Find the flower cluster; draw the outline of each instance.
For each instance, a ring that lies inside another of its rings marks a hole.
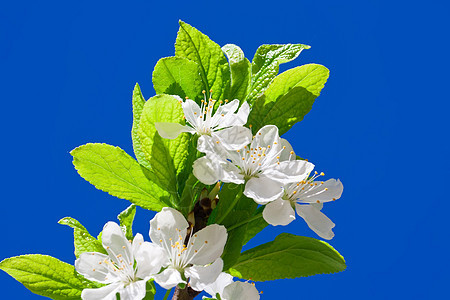
[[[222,299],[259,299],[259,294],[254,286],[238,282],[232,283],[231,275],[222,273],[223,263],[221,257],[227,238],[227,232],[224,226],[215,224],[209,225],[197,232],[187,235],[188,223],[181,213],[171,208],[165,208],[150,221],[150,230],[149,235],[152,242],[145,242],[141,234],[137,234],[131,242],[127,240],[119,225],[113,222],[108,222],[104,227],[102,234],[102,244],[108,255],[102,253],[92,252],[82,253],[75,263],[76,270],[86,278],[107,285],[96,289],[84,289],[80,297],[85,300],[107,299],[116,300],[116,294],[120,294],[120,299],[140,300],[146,296],[146,282],[152,279],[165,289],[169,289],[180,284],[187,284],[194,290],[200,292],[204,290],[213,295],[220,294]]]
[[[204,155],[194,161],[192,168],[194,176],[206,186],[215,185],[209,194],[215,196],[221,183],[243,185],[242,194],[264,207],[262,216],[270,225],[287,225],[295,219],[295,212],[304,219],[310,228],[324,239],[332,239],[334,223],[321,212],[323,203],[338,199],[342,194],[343,186],[340,180],[330,179],[326,181],[317,180],[324,173],[313,172],[314,164],[306,160],[298,159],[289,142],[279,136],[278,128],[274,125],[262,126],[253,137],[250,128],[245,127],[250,109],[245,101],[239,108],[239,100],[227,101],[218,103],[211,99],[202,101],[200,105],[189,99],[183,101],[179,98],[188,125],[173,123],[156,123],[155,127],[163,138],[173,139],[183,132],[198,134],[197,150]],[[82,299],[115,299],[118,293],[122,299],[140,300],[146,296],[146,282],[151,279],[165,289],[187,286],[197,292],[206,291],[214,299],[230,300],[259,299],[260,295],[253,284],[233,280],[230,274],[224,273],[222,256],[228,235],[225,226],[213,223],[196,230],[177,209],[165,207],[150,221],[149,242],[145,242],[141,234],[137,234],[131,242],[127,240],[118,224],[110,222],[105,225],[102,235],[102,243],[107,254],[91,252],[83,253],[75,263],[76,270],[86,278],[106,285],[96,289],[83,289]]]
[[[239,100],[236,99],[224,105],[220,104],[214,113],[215,100],[202,100],[201,107],[189,98],[184,102],[180,100],[187,121],[191,126],[172,123],[157,123],[156,128],[162,137],[173,138],[183,131],[199,134],[197,150],[205,154],[193,163],[193,174],[204,184],[211,185],[217,182],[241,184],[245,185],[243,194],[252,199],[259,205],[266,205],[262,216],[270,225],[286,225],[295,219],[295,212],[304,219],[310,228],[323,239],[331,239],[334,235],[332,229],[335,225],[328,217],[321,212],[324,202],[333,201],[341,197],[343,186],[340,180],[332,179],[325,181],[316,181],[317,177],[325,174],[312,173],[315,165],[305,160],[298,160],[289,142],[279,136],[278,129],[275,125],[267,125],[258,130],[253,138],[249,128],[244,127],[250,111],[248,104],[244,102],[239,109]]]

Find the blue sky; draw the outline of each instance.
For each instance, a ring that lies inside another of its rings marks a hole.
[[[285,135],[299,155],[307,158],[329,177],[340,178],[344,185],[344,197],[324,207],[324,211],[336,224],[336,237],[330,242],[347,260],[348,268],[344,273],[256,284],[264,299],[421,299],[442,298],[447,292],[449,261],[447,257],[450,236],[448,228],[449,128],[448,122],[449,98],[445,89],[448,83],[448,5],[441,1],[273,1],[228,1],[224,2],[196,1],[172,2],[167,4],[138,1],[123,3],[92,1],[21,1],[0,3],[0,86],[2,102],[0,113],[2,172],[2,237],[0,259],[26,253],[48,254],[70,263],[74,261],[71,229],[57,224],[60,218],[72,215],[96,235],[107,221],[112,220],[129,203],[97,190],[78,175],[71,164],[70,150],[88,142],[102,142],[119,146],[131,155],[131,91],[138,81],[146,98],[154,95],[150,76],[158,58],[174,55],[174,46],[179,18],[192,24],[220,45],[231,43],[239,45],[250,60],[259,45],[266,43],[303,43],[313,46],[296,60],[281,67],[282,71],[306,63],[320,63],[330,68],[330,79],[308,115]],[[270,241],[281,232],[316,237],[299,218],[289,226],[267,228],[251,242],[251,246]],[[3,272],[0,272],[0,287],[4,299],[40,299]],[[139,209],[134,231],[146,234],[152,213]]]

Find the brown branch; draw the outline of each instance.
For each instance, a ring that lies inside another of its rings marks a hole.
[[[198,292],[187,286],[183,289],[176,287],[172,300],[191,300],[195,298],[201,292]]]

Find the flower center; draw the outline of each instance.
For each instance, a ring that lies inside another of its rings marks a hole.
[[[287,147],[284,146],[280,148],[279,144],[275,141],[272,145],[268,145],[264,147],[259,146],[254,148],[245,146],[244,149],[236,150],[237,156],[233,163],[238,166],[243,176],[246,181],[253,177],[258,177],[258,175],[266,169],[273,167],[280,163],[279,161],[281,152]]]
[[[181,233],[183,232],[177,228],[175,229],[179,238],[175,241],[171,238],[168,239],[169,243],[165,240],[161,239],[160,242],[162,247],[165,249],[169,256],[169,260],[171,261],[171,266],[175,269],[181,272],[189,265],[192,260],[197,254],[209,241],[204,241],[198,249],[194,249],[194,245],[197,238],[197,234],[193,234],[193,228],[191,228],[191,232],[187,241],[187,245],[183,243],[185,238]]]
[[[211,98],[212,90],[210,90],[210,97],[207,101],[205,91],[201,91],[204,95],[204,100],[201,100],[200,113],[196,112],[193,112],[194,118],[193,120],[186,119],[187,123],[191,125],[195,129],[199,135],[211,135],[211,133],[215,128],[219,126],[220,122],[225,118],[226,112],[222,113],[222,105],[224,102],[220,99],[219,104],[213,115],[215,103],[218,101]],[[229,101],[225,100],[225,105]]]
[[[324,183],[323,181],[319,182],[314,182],[315,178],[326,175],[322,172],[319,174],[316,170],[311,178],[309,173],[306,179],[297,183],[292,184],[287,188],[286,188],[282,199],[290,201],[293,204],[297,202],[303,195],[312,191],[316,189]],[[321,203],[318,199],[316,203]],[[328,190],[326,187],[324,190]]]

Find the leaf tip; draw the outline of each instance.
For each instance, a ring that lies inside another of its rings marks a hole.
[[[68,223],[68,219],[69,221],[70,217],[64,217],[60,219],[57,223],[63,225],[67,225]]]

